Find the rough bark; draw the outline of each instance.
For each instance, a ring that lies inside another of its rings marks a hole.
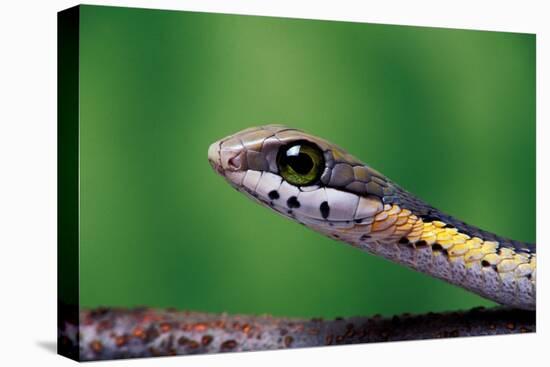
[[[463,312],[430,313],[421,315],[402,315],[389,318],[369,317],[338,318],[333,320],[311,319],[293,319],[262,316],[215,314],[146,308],[133,309],[107,308],[80,311],[80,330],[67,322],[60,332],[60,343],[79,343],[80,360],[99,360],[125,358],[226,352],[267,350],[390,341],[521,333],[535,331],[535,313],[498,307],[490,309],[478,308]]]

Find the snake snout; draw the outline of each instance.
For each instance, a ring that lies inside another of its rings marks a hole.
[[[211,144],[208,150],[208,159],[211,166],[222,176],[226,176],[228,172],[237,172],[246,171],[247,167],[246,160],[246,150],[238,149],[232,146],[227,147],[220,142],[216,142]]]
[[[215,142],[209,146],[208,153],[208,159],[210,164],[215,171],[222,175],[224,174],[223,169],[221,165],[220,152],[220,142]]]

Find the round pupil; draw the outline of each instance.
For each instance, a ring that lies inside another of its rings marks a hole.
[[[324,162],[322,152],[314,145],[306,143],[295,143],[294,145],[282,147],[277,156],[277,162],[278,168],[283,179],[294,185],[302,186],[311,184],[317,180],[321,174],[321,170],[324,166]]]
[[[305,174],[309,173],[314,166],[314,163],[311,157],[306,153],[298,152],[298,154],[291,155],[292,153],[290,148],[287,152],[286,159],[287,163],[296,173],[301,174]]]

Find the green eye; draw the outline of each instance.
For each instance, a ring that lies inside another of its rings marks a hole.
[[[306,142],[300,142],[285,146],[280,149],[277,158],[277,163],[281,176],[290,183],[299,186],[305,186],[315,183],[321,175],[325,164],[322,152],[319,148]]]

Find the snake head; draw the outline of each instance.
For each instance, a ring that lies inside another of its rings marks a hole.
[[[384,208],[383,199],[391,187],[383,176],[337,146],[325,140],[295,129],[280,125],[268,125],[244,130],[213,143],[208,149],[208,159],[213,168],[234,187],[254,200],[320,232],[337,237],[342,230],[372,223],[372,218]],[[365,233],[366,228],[362,228],[360,232]]]

